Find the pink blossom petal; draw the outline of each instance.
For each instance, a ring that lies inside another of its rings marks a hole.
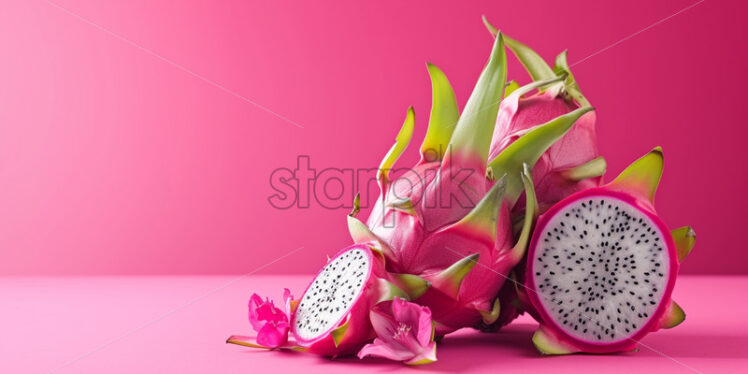
[[[427,361],[430,356],[424,356],[424,351],[428,349],[433,351],[435,347],[431,341],[432,326],[431,313],[429,309],[396,297],[393,301],[376,304],[370,313],[370,320],[374,329],[377,334],[377,338],[374,343],[368,345],[361,350],[359,357],[370,355],[388,358],[400,361],[411,361],[416,362],[422,360]]]
[[[395,342],[394,337],[398,327],[398,324],[392,316],[383,311],[383,304],[389,305],[391,303],[385,302],[376,305],[370,312],[370,320],[377,335],[380,339],[387,343],[391,343]]]
[[[288,341],[288,335],[289,325],[287,322],[283,322],[276,325],[269,323],[264,326],[258,331],[257,338],[257,344],[270,348],[275,348],[283,346]]]
[[[260,321],[257,311],[259,307],[263,302],[260,296],[255,293],[250,298],[248,305],[248,315],[249,321],[255,331],[258,331],[264,326],[265,322]]]
[[[293,302],[293,297],[289,289],[288,288],[284,288],[283,298],[284,300],[285,311],[287,315],[289,320],[290,320],[293,313],[292,314],[291,305],[292,300]]]
[[[419,319],[418,326],[415,333],[416,338],[420,346],[427,346],[431,342],[433,329],[431,313],[427,307],[422,307],[426,310],[419,315]]]
[[[253,328],[257,333],[257,344],[263,346],[270,348],[274,348],[279,347],[287,342],[289,327],[289,319],[288,315],[278,308],[268,299],[263,301],[261,297],[254,293],[250,298],[248,305],[248,310],[249,320]]]
[[[393,316],[396,321],[410,327],[410,334],[417,340],[417,344],[422,347],[427,345],[431,339],[432,326],[431,313],[428,307],[421,306],[396,297],[393,302],[392,307]]]
[[[278,308],[274,306],[273,302],[269,300],[265,300],[267,301],[256,309],[257,318],[262,321],[273,322],[277,323],[284,322],[288,322],[288,318],[285,313]]]
[[[376,338],[374,342],[363,347],[358,353],[358,358],[363,358],[369,356],[381,357],[397,361],[401,361],[410,360],[417,356],[414,353],[400,347],[385,343],[382,339]]]

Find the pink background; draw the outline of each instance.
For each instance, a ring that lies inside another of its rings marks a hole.
[[[344,219],[347,209],[329,210],[314,204],[308,209],[274,210],[266,200],[273,192],[267,181],[273,168],[295,167],[297,155],[309,155],[314,168],[375,167],[393,141],[408,105],[416,106],[416,140],[399,166],[411,165],[427,122],[431,94],[424,62],[431,61],[446,71],[463,105],[490,50],[491,39],[479,19],[484,13],[507,34],[528,43],[548,59],[568,47],[570,64],[580,60],[692,4],[695,0],[603,2],[597,1],[497,1],[440,5],[432,1],[371,3],[280,1],[264,4],[258,1],[208,2],[56,1],[63,9],[43,0],[10,0],[0,7],[0,267],[0,274],[129,274],[246,273],[302,246],[299,252],[262,270],[267,273],[310,273],[349,241]],[[740,93],[746,82],[746,8],[745,2],[708,0],[572,67],[583,91],[597,109],[601,150],[608,160],[611,175],[656,144],[664,147],[667,165],[657,202],[658,211],[672,227],[693,224],[699,237],[696,249],[681,268],[684,273],[748,273],[748,252],[741,242],[745,224],[748,109]],[[304,126],[299,128],[237,96],[232,91]],[[527,74],[512,59],[509,76],[526,83]]]

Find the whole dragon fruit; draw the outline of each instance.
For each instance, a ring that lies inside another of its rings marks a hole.
[[[513,82],[508,85],[506,98],[501,102],[491,143],[490,156],[496,156],[530,130],[550,119],[590,105],[588,101],[582,94],[568,66],[565,51],[558,56],[553,69],[534,51],[523,43],[504,35],[506,44],[526,69],[534,82],[521,87]],[[570,130],[541,156],[533,170],[533,180],[541,213],[560,200],[573,193],[600,185],[606,169],[606,161],[599,155],[595,127],[596,116],[593,111],[582,116]],[[506,282],[500,291],[501,313],[497,321],[490,325],[482,324],[477,327],[484,331],[496,331],[523,313],[514,282]],[[513,208],[512,219],[517,225],[522,222],[524,206],[521,201]],[[484,16],[483,21],[490,32],[496,36],[497,31]],[[509,275],[516,278],[523,276],[519,268]],[[529,96],[535,90],[539,91]]]
[[[660,180],[663,166],[662,150],[657,147],[624,170],[615,180],[604,186],[585,190],[570,196],[555,205],[539,218],[527,254],[526,295],[541,326],[532,339],[536,348],[546,354],[562,354],[578,352],[604,353],[633,350],[644,335],[661,328],[674,327],[685,319],[685,313],[671,298],[680,263],[691,250],[696,236],[690,226],[670,231],[654,210],[654,195]]]
[[[509,93],[500,105],[489,154],[492,159],[529,130],[559,116],[590,105],[588,101],[582,94],[568,66],[565,51],[557,56],[553,70],[537,53],[522,43],[504,35],[506,43],[529,73],[533,80],[530,84],[519,88],[513,81],[508,88]],[[575,192],[600,185],[606,166],[605,160],[599,155],[595,127],[596,116],[593,111],[581,117],[573,127],[541,156],[533,170],[533,179],[541,213],[558,201]],[[491,33],[496,35],[497,31],[483,16],[484,23]],[[526,96],[535,90],[539,90],[534,95]]]
[[[417,275],[431,283],[431,287],[415,301],[430,308],[438,336],[463,327],[472,326],[482,320],[487,323],[494,322],[500,312],[496,295],[508,272],[523,257],[534,216],[529,214],[524,221],[517,240],[513,234],[509,211],[525,189],[528,208],[536,206],[529,170],[547,149],[571,127],[578,118],[593,109],[589,107],[577,109],[532,130],[504,149],[488,166],[490,142],[506,80],[506,59],[503,37],[498,34],[491,55],[463,112],[459,115],[453,90],[443,73],[433,65],[428,65],[433,91],[433,103],[429,126],[421,150],[422,157],[418,164],[396,180],[390,180],[389,171],[407,146],[413,134],[414,113],[410,110],[393,146],[380,165],[378,180],[382,192],[366,224],[360,221],[352,214],[348,219],[352,238],[358,243],[371,243],[381,249],[387,259],[387,271]]]

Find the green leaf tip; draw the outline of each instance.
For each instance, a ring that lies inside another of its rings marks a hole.
[[[500,301],[497,297],[494,301],[492,305],[491,310],[487,311],[478,309],[483,321],[486,325],[490,325],[494,323],[498,318],[500,314],[501,307],[500,306]]]
[[[490,180],[492,175],[508,174],[505,197],[513,206],[524,188],[521,178],[517,177],[523,173],[525,163],[531,169],[535,166],[536,162],[546,150],[565,134],[580,117],[595,109],[591,107],[583,107],[556,118],[542,125],[537,126],[504,149],[488,166],[491,171],[487,176]]]
[[[554,78],[556,75],[549,65],[545,61],[543,58],[528,46],[514,39],[504,35],[505,39],[506,45],[515,55],[530,75],[534,81]],[[492,35],[497,35],[498,31],[487,19],[484,14],[482,18],[485,26]]]
[[[490,23],[485,15],[481,15],[483,23],[490,33],[495,36],[498,32],[499,30],[494,26]]]
[[[679,263],[682,262],[692,249],[695,243],[696,238],[696,234],[694,230],[689,226],[678,228],[671,231],[671,234],[675,245]]]
[[[330,334],[333,339],[333,340],[335,347],[338,347],[342,341],[345,336],[346,333],[349,326],[349,325],[347,320],[345,323],[330,332]]]
[[[467,275],[477,263],[480,254],[476,253],[462,258],[440,273],[432,280],[432,286],[447,295],[455,299],[458,297],[461,284]]]
[[[459,118],[459,111],[454,91],[449,81],[443,71],[431,63],[427,63],[427,67],[431,81],[432,93],[432,104],[427,131],[421,146],[421,154],[422,160],[427,162],[436,161],[443,159],[446,149]]]
[[[378,171],[377,178],[383,191],[387,183],[389,183],[389,173],[397,159],[399,158],[407,147],[412,137],[415,124],[415,115],[413,107],[409,107],[406,116],[405,120],[398,134],[397,133],[395,144],[390,149],[381,162]]]
[[[366,243],[372,241],[377,241],[378,239],[369,229],[364,223],[355,217],[351,215],[347,216],[347,220],[349,232],[354,243],[359,244]]]
[[[360,192],[357,192],[354,198],[352,211],[349,214],[349,216],[353,217],[357,216],[361,209],[360,202]]]
[[[369,246],[375,251],[379,251],[386,258],[393,258],[393,253],[391,248],[377,236],[369,230],[369,228],[361,221],[355,217],[349,215],[347,218],[347,222],[350,235],[354,243],[359,244],[373,244]]]
[[[409,294],[401,288],[396,284],[387,280],[383,279],[379,279],[380,285],[380,294],[381,296],[377,302],[380,302],[392,300],[396,297],[398,297],[406,300],[410,300]]]
[[[571,71],[567,61],[567,51],[563,50],[556,58],[554,66],[554,73],[558,75],[565,75],[564,88],[569,97],[573,99],[581,106],[589,106],[590,104],[588,100],[583,96],[579,87]]]
[[[656,191],[660,181],[663,170],[663,155],[662,148],[658,146],[648,153],[632,163],[613,180],[608,186],[613,189],[627,192],[644,199],[653,205]]]
[[[491,55],[476,84],[459,119],[449,144],[450,151],[447,157],[451,157],[459,154],[464,159],[473,159],[481,161],[482,165],[485,165],[498,112],[499,104],[503,94],[507,76],[506,55],[503,37],[500,32],[494,43]]]
[[[543,87],[550,86],[554,84],[562,81],[565,77],[565,75],[561,75],[556,77],[535,81],[524,86],[519,87],[512,92],[521,97],[532,91],[536,89],[540,89]]]
[[[538,215],[538,202],[533,183],[531,169],[526,163],[523,166],[523,171],[521,177],[524,186],[526,203],[523,222],[519,237],[515,245],[512,249],[512,255],[514,264],[518,263],[524,255],[528,245],[531,233],[532,227]]]
[[[497,229],[497,222],[500,208],[504,199],[504,193],[506,185],[506,176],[502,176],[467,215],[453,225],[454,227],[467,229],[477,234],[481,234],[487,236],[491,242],[496,241]]]
[[[520,88],[520,86],[516,81],[512,80],[505,85],[504,97],[508,97],[510,95],[519,88]]]
[[[660,322],[659,328],[663,329],[667,329],[672,328],[680,324],[685,320],[686,316],[684,311],[676,302],[671,300],[665,313],[661,319]]]
[[[393,283],[397,285],[402,290],[407,294],[409,300],[413,300],[416,299],[425,293],[431,286],[432,283],[418,276],[410,274],[392,274]]]
[[[413,205],[410,198],[403,198],[401,199],[397,199],[392,201],[387,204],[387,207],[403,212],[410,215],[416,216],[417,214]]]
[[[558,86],[554,92],[565,92],[568,99],[573,99],[581,106],[590,106],[589,102],[583,95],[571,71],[567,61],[567,51],[561,52],[555,59],[553,68],[551,68],[543,58],[528,46],[516,40],[504,35],[505,39],[506,45],[514,54],[530,75],[533,81],[537,81],[554,78],[552,77],[563,75],[564,79],[563,85]],[[495,35],[498,31],[483,15],[483,21],[490,33]],[[541,87],[540,92],[551,88],[549,87]]]
[[[585,179],[599,177],[605,174],[607,167],[606,160],[601,156],[577,166],[559,171],[561,175],[568,180],[573,181],[579,181]]]
[[[537,350],[544,355],[560,355],[571,354],[579,351],[579,350],[566,343],[562,342],[554,337],[553,334],[546,330],[546,328],[542,326],[533,334],[532,341]]]

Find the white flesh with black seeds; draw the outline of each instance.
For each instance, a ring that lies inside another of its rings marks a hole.
[[[608,196],[585,197],[564,207],[551,218],[541,234],[542,242],[538,244],[533,266],[533,277],[541,302],[545,309],[560,328],[570,335],[589,342],[608,343],[622,340],[630,336],[643,327],[658,307],[668,281],[669,259],[663,235],[644,213],[627,203]]]
[[[296,311],[295,324],[295,332],[301,339],[310,340],[329,332],[342,317],[347,314],[361,292],[369,275],[371,264],[367,255],[362,249],[355,249],[342,254],[326,265],[314,280],[303,296]]]

